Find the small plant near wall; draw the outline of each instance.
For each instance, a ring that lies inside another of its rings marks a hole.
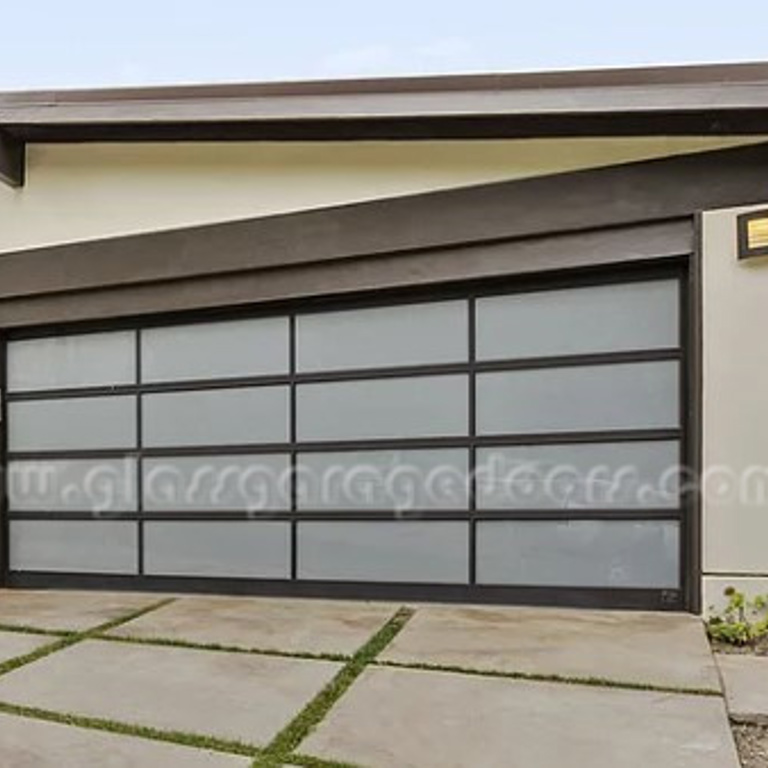
[[[724,592],[729,601],[722,613],[716,613],[713,608],[707,623],[708,633],[711,639],[717,642],[737,646],[750,646],[768,638],[768,596],[760,595],[750,599],[743,593],[730,586]]]

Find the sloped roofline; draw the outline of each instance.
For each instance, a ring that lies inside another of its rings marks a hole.
[[[768,62],[752,63],[369,79],[355,79],[79,90],[0,92],[0,176],[15,184],[23,183],[23,146],[28,142],[274,140],[279,141],[428,140],[570,136],[685,135],[768,135]]]

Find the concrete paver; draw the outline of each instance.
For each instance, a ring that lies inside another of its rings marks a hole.
[[[45,645],[55,642],[57,638],[49,636],[39,635],[23,634],[12,632],[6,632],[0,631],[0,664],[13,658],[28,654]]]
[[[184,598],[118,628],[112,633],[121,636],[148,638],[163,638],[205,644],[216,644],[247,648],[270,649],[293,652],[352,654],[370,638],[396,611],[395,605],[317,600],[204,597]]]
[[[300,749],[302,753],[379,768],[529,768],[549,768],[564,763],[601,768],[738,768],[723,698],[484,677],[453,673],[373,667],[367,669]],[[0,701],[261,745],[268,743],[341,668],[339,663],[90,639],[0,677]],[[670,687],[719,689],[719,677],[699,620],[680,615],[515,608],[422,606],[381,657],[394,662],[585,678],[591,677]],[[328,601],[206,597],[185,597],[114,630],[117,635],[297,652],[352,654],[396,612],[393,605]],[[244,768],[251,762],[245,758],[0,714],[0,767],[18,768],[129,768],[158,765],[168,768]],[[0,593],[0,623],[83,631],[158,601],[160,595],[17,591]],[[753,718],[768,711],[768,692],[754,684],[766,675],[768,659],[731,656],[719,659],[734,715]],[[52,637],[0,631],[0,662],[56,640]]]
[[[26,626],[49,630],[83,631],[112,620],[160,600],[162,596],[125,593],[95,592],[5,590],[0,592],[0,625]]]
[[[3,768],[146,768],[151,765],[166,768],[249,768],[251,762],[248,758],[217,753],[189,747],[150,741],[143,739],[0,714],[0,758]]]
[[[104,641],[86,641],[14,671],[0,678],[0,701],[135,724],[263,744],[274,736],[336,673],[341,665],[331,662],[129,644]]]
[[[381,768],[530,768],[552,768],[566,764],[596,768],[738,768],[738,760],[721,698],[510,680],[437,672],[369,667],[300,749],[304,753]]]
[[[440,607],[422,607],[382,655],[382,659],[397,662],[451,666],[473,669],[585,678],[597,678],[675,688],[720,690],[718,674],[701,621],[691,615],[517,608]]]
[[[768,657],[730,654],[717,654],[716,658],[723,678],[728,708],[731,715],[737,719],[764,723],[768,723]]]

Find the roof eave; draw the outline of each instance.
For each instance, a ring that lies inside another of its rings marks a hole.
[[[768,63],[717,65],[568,71],[555,72],[196,86],[0,93],[0,179],[16,184],[23,183],[23,143],[30,142],[265,140],[269,141],[321,141],[524,138],[566,136],[685,135],[768,135]]]

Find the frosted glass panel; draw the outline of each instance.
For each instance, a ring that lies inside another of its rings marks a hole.
[[[643,442],[497,447],[477,450],[477,501],[479,509],[571,509],[676,508],[679,503],[679,443],[675,441],[651,441]]]
[[[462,301],[443,302],[323,313],[299,316],[297,320],[297,335],[298,371],[308,371],[464,362],[468,359],[468,335],[467,302]]]
[[[298,435],[300,440],[319,440],[397,438],[466,435],[468,427],[468,385],[466,376],[434,376],[368,381],[355,381],[300,385],[297,389]]]
[[[170,446],[223,445],[280,442],[288,440],[289,426],[288,389],[284,387],[256,387],[145,395],[143,399],[143,428],[144,444],[151,447]]]
[[[99,521],[29,521],[15,520],[10,522],[10,570],[15,571],[31,571],[124,574],[137,574],[137,524],[133,522]]]
[[[289,509],[290,505],[290,490],[289,459],[287,454],[274,455],[182,457],[143,459],[143,474],[144,509],[148,511],[215,511],[219,510],[260,512]]]
[[[303,523],[298,524],[299,579],[360,581],[468,583],[468,524],[460,522],[381,522]]]
[[[477,582],[483,584],[595,587],[659,588],[677,588],[679,581],[679,524],[673,521],[585,521],[509,521],[479,522],[477,529]]]
[[[132,384],[136,382],[135,361],[135,333],[131,331],[71,335],[10,342],[8,346],[8,391],[29,391],[47,389]]]
[[[8,482],[9,504],[11,511],[71,511],[104,513],[136,511],[136,461],[133,457],[123,459],[11,461],[8,468]]]
[[[27,451],[42,450],[132,448],[136,447],[136,398],[132,396],[108,396],[102,397],[10,402],[8,406],[9,447],[11,451]]]
[[[477,355],[479,360],[509,359],[672,347],[679,347],[679,283],[675,280],[666,280],[526,293],[477,299]]]
[[[275,522],[232,522],[146,522],[144,528],[144,556],[145,572],[150,575],[262,578],[290,578],[290,524]]]
[[[345,510],[349,511],[430,509],[459,510],[468,508],[468,451],[461,449],[440,450],[391,450],[300,454],[298,461],[299,474],[298,501],[300,509],[321,510]]]
[[[661,362],[554,368],[481,374],[477,380],[477,425],[479,434],[556,432],[648,428],[676,428],[679,423],[679,398],[678,363]]]
[[[267,318],[185,325],[142,330],[142,377],[145,382],[174,381],[188,379],[203,379],[286,373],[288,369],[288,318]]]

